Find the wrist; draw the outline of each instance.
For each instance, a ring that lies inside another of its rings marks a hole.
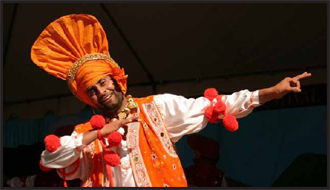
[[[272,86],[274,87],[270,87],[269,90],[269,94],[270,94],[272,99],[280,99],[281,97],[281,93],[282,93],[277,86]]]
[[[103,129],[98,129],[97,132],[97,137],[100,141],[102,139],[103,135],[102,136],[102,131],[101,130]]]
[[[262,104],[263,104],[274,99],[277,99],[278,90],[276,86],[272,86],[274,87],[271,87],[259,90],[259,103]]]
[[[97,133],[102,137],[106,136],[107,134],[108,133],[104,130],[106,130],[104,126],[103,128],[98,130],[99,131],[101,131]]]
[[[101,132],[99,132],[102,138],[103,137],[107,136],[114,130],[109,129],[109,128],[105,126],[102,128],[98,130]]]

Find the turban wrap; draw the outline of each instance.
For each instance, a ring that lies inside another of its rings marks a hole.
[[[35,64],[50,74],[56,77],[67,81],[71,92],[80,100],[94,107],[95,107],[86,93],[87,88],[98,81],[100,79],[108,75],[117,82],[122,92],[126,95],[127,89],[127,84],[124,69],[120,69],[119,65],[111,58],[108,49],[108,41],[104,30],[100,23],[94,16],[85,14],[70,14],[62,17],[54,21],[43,30],[31,48],[31,59]]]

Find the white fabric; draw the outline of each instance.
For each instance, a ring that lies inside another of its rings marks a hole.
[[[171,139],[175,143],[183,136],[187,134],[197,133],[207,125],[208,121],[204,114],[205,108],[210,105],[210,101],[204,97],[187,99],[183,97],[170,94],[163,94],[161,95],[155,95],[154,100],[162,116]],[[84,161],[82,152],[79,150],[84,148],[82,144],[82,134],[78,134],[74,131],[71,136],[65,136],[61,138],[61,145],[59,149],[52,153],[51,153],[46,150],[41,155],[42,164],[46,167],[58,168],[67,167],[67,172],[72,171],[74,166],[68,166],[72,163],[80,156],[81,161],[81,166],[77,172],[70,176],[66,176],[67,179],[72,179],[79,178],[84,181],[87,176],[85,176],[85,172]],[[259,91],[252,92],[247,90],[243,90],[232,94],[223,96],[222,101],[227,105],[226,113],[233,115],[238,118],[244,117],[245,116],[252,112],[253,108],[259,106]],[[122,141],[121,148],[119,148],[119,153],[123,167],[119,166],[112,169],[115,175],[113,175],[116,187],[134,187],[135,183],[132,170],[130,166],[129,150],[126,145],[126,141]],[[118,131],[122,132],[121,129]]]
[[[119,150],[119,154],[121,158],[121,162],[120,166],[113,168],[113,173],[120,174],[122,175],[113,175],[113,177],[115,184],[116,187],[136,187],[133,175],[133,172],[130,164],[129,151],[129,150],[127,146],[126,141],[122,140],[120,149]]]
[[[205,108],[210,105],[210,101],[206,98],[202,97],[195,99],[193,98],[187,99],[182,96],[178,96],[170,94],[163,94],[154,96],[154,100],[157,105],[166,124],[168,132],[171,138],[172,142],[176,143],[181,137],[187,134],[191,134],[196,133],[203,129],[207,125],[208,121],[206,117],[204,116]],[[251,92],[247,90],[241,90],[243,91],[236,92],[230,95],[226,95],[222,97],[222,101],[226,104],[226,114],[231,114],[237,118],[241,118],[247,115],[252,112],[253,108],[259,106],[259,91]],[[217,99],[214,100],[214,104]]]
[[[81,149],[83,145],[82,144],[83,133],[79,135],[74,131],[71,136],[64,136],[60,138],[60,141],[61,145],[56,151],[52,153],[48,151],[43,151],[41,155],[41,157],[42,165],[46,167],[53,168],[61,168],[69,166],[71,164],[79,157],[80,153],[79,148]]]

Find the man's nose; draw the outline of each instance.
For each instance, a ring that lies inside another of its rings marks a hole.
[[[97,86],[97,91],[98,95],[103,96],[106,90],[104,89],[106,88],[98,87]]]

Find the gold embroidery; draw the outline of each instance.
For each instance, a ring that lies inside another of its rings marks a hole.
[[[137,183],[139,187],[150,187],[152,186],[143,159],[139,146],[139,133],[140,123],[136,122],[128,124],[128,135],[127,139],[129,148],[133,149],[130,153],[130,158],[134,161],[130,164],[132,164],[132,168],[136,182]]]
[[[165,150],[170,156],[174,157],[178,157],[173,147],[173,145],[167,133],[163,122],[160,114],[158,111],[154,102],[150,102],[152,103],[147,103],[143,104],[144,111],[147,113],[147,118],[149,121],[153,130],[155,131],[155,133],[160,140]]]

